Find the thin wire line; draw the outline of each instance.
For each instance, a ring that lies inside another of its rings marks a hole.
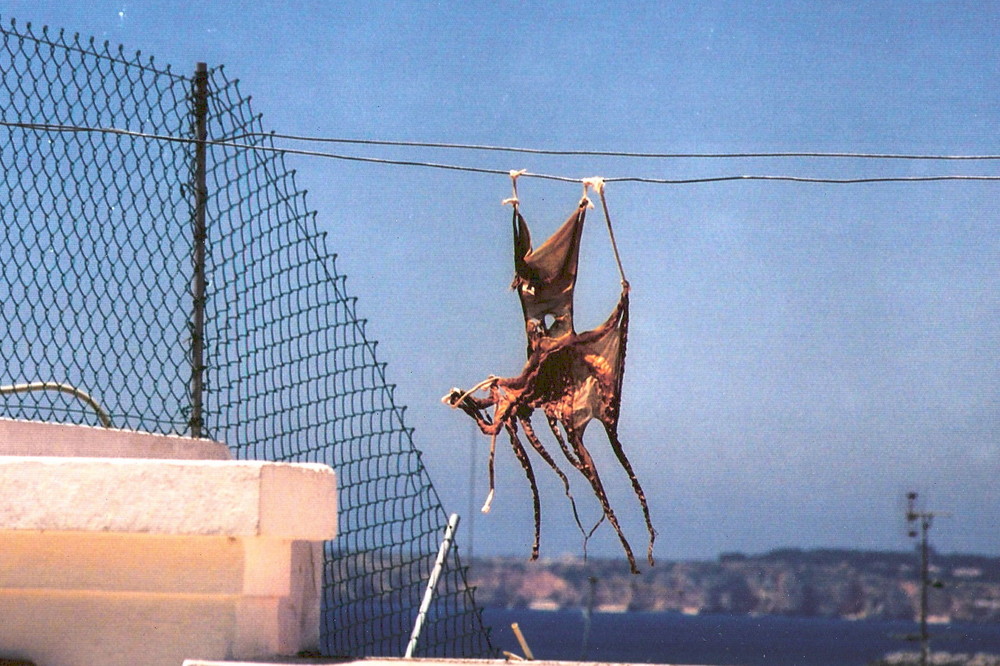
[[[721,182],[745,180],[750,181],[778,181],[806,183],[851,184],[894,182],[974,181],[1000,181],[1000,176],[966,175],[906,176],[869,177],[847,178],[831,178],[765,175],[731,175],[725,176],[674,179],[639,177],[612,177],[604,178],[604,182],[632,182],[654,184],[688,184]],[[533,176],[529,172],[524,176]]]
[[[206,140],[205,144],[223,147],[228,147],[256,151],[319,157],[342,160],[391,165],[416,166],[497,175],[506,175],[510,172],[504,170],[427,162],[344,155],[318,151],[248,144],[217,140]],[[178,143],[192,144],[200,142],[194,138],[152,134],[117,128],[75,126],[39,123],[27,123],[0,121],[0,126],[6,126],[43,131],[93,133],[102,133]],[[545,178],[567,182],[580,182],[580,179],[542,174],[531,174],[537,178]]]
[[[728,175],[691,178],[609,177],[604,178],[604,182],[627,182],[674,185],[739,181],[779,181],[805,183],[846,184],[901,182],[970,181],[1000,181],[1000,176],[968,175],[894,176],[851,178],[828,178],[773,175]],[[206,144],[210,145],[256,151],[327,158],[348,161],[398,166],[410,166],[484,174],[509,176],[510,171],[506,170],[409,160],[397,160],[371,157],[344,155],[318,151],[246,144],[229,141],[207,140]],[[192,144],[200,142],[192,138],[152,134],[122,129],[49,124],[0,121],[0,126],[4,126],[43,131],[102,133],[178,143]],[[524,171],[523,177],[570,183],[581,183],[586,179]]]
[[[403,147],[413,147],[451,149],[559,156],[591,156],[633,158],[666,159],[697,158],[702,159],[783,158],[836,158],[914,160],[1000,160],[1000,155],[961,155],[915,154],[836,152],[797,151],[779,152],[695,153],[664,153],[586,150],[545,149],[475,144],[357,139],[305,136],[270,132],[252,132],[233,136],[232,140],[254,137],[268,137],[277,139],[308,142]]]

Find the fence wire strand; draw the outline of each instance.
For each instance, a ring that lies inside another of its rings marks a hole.
[[[13,23],[0,29],[0,119],[6,126],[35,124],[32,132],[10,130],[0,149],[2,204],[0,314],[7,340],[0,348],[0,384],[61,383],[84,390],[106,409],[115,427],[164,433],[186,433],[190,419],[193,173],[193,79],[106,45]],[[209,71],[208,136],[221,142],[238,135],[253,149],[229,150],[208,141],[204,430],[208,436],[228,443],[237,458],[327,463],[337,469],[339,492],[339,535],[325,546],[321,639],[326,655],[402,656],[447,520],[372,341],[303,192],[237,84],[219,67]],[[456,549],[452,551],[418,647],[419,657],[496,656]],[[0,414],[6,417],[97,424],[97,417],[64,391],[0,394]],[[64,126],[124,128],[121,132],[66,132]],[[141,134],[176,137],[177,141],[146,141]]]

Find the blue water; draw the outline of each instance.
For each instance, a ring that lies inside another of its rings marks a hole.
[[[536,659],[715,665],[774,666],[863,666],[889,652],[918,650],[920,644],[906,641],[901,637],[918,632],[916,623],[871,620],[855,621],[807,618],[730,616],[718,615],[685,616],[677,613],[593,613],[586,652],[583,654],[584,619],[581,611],[542,611],[486,609],[483,618],[493,629],[493,645],[499,649],[523,654],[509,625],[516,621]],[[933,651],[1000,654],[1000,625],[953,624],[931,627]]]

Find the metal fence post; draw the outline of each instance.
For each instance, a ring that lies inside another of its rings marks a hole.
[[[452,513],[450,517],[446,528],[444,538],[442,542],[425,591],[405,653],[404,658],[408,659],[412,658],[424,623],[434,595],[441,572],[444,567],[459,521],[459,515]]]
[[[193,95],[193,115],[195,135],[195,154],[193,178],[194,207],[192,225],[193,257],[191,339],[191,378],[190,383],[191,399],[189,425],[191,438],[201,438],[203,431],[203,402],[205,362],[204,351],[206,273],[205,269],[207,232],[206,227],[206,203],[207,195],[206,172],[206,151],[208,100],[208,72],[206,63],[200,62],[196,66]]]

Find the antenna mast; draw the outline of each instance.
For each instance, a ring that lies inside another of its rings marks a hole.
[[[942,587],[941,581],[931,581],[929,573],[929,548],[928,533],[935,517],[949,517],[951,514],[918,510],[916,501],[919,494],[911,491],[907,493],[907,504],[906,519],[909,526],[908,537],[913,538],[920,537],[921,575],[920,620],[920,633],[915,638],[921,642],[921,666],[927,666],[929,658],[929,647],[930,637],[927,626],[928,608],[928,591],[931,586]],[[917,522],[920,528],[918,533]]]

